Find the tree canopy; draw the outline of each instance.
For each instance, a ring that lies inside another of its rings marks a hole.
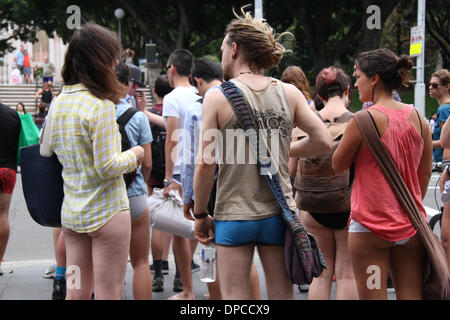
[[[8,41],[13,38],[28,41],[34,41],[37,29],[44,30],[51,36],[54,31],[65,41],[69,41],[74,31],[68,28],[66,24],[68,16],[67,9],[70,5],[78,5],[81,10],[81,23],[92,21],[115,30],[118,30],[118,22],[114,15],[114,10],[120,7],[124,9],[125,16],[122,20],[122,43],[124,48],[132,48],[138,57],[145,57],[145,44],[151,41],[156,43],[159,56],[163,61],[175,48],[185,48],[191,50],[195,56],[210,54],[220,57],[220,45],[226,25],[234,18],[232,8],[239,13],[242,6],[254,1],[230,0],[215,1],[199,0],[168,0],[164,1],[150,0],[52,0],[0,0],[0,28],[13,27],[13,34],[8,38],[0,39],[0,53],[13,50]],[[356,52],[385,46],[398,53],[408,53],[410,28],[417,24],[417,0],[324,0],[320,1],[294,0],[263,0],[264,16],[277,32],[290,31],[295,35],[295,41],[289,41],[285,44],[294,52],[284,58],[278,70],[270,71],[276,75],[288,65],[293,64],[301,66],[311,80],[321,68],[332,64],[339,65],[349,73],[353,66],[353,58]],[[430,69],[435,67],[438,55],[442,60],[442,66],[448,68],[450,60],[448,9],[447,0],[428,1],[426,21],[427,41],[426,51]],[[369,29],[367,23],[373,13],[366,11],[370,5],[376,5],[380,10],[380,28]],[[253,10],[253,5],[246,9]]]

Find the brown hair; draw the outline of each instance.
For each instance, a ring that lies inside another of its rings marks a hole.
[[[122,56],[124,60],[129,57],[134,58],[135,54],[135,52],[129,48],[127,48],[122,54]]]
[[[431,77],[435,77],[439,79],[441,85],[446,86],[450,83],[450,72],[446,69],[441,69],[441,70],[434,72]]]
[[[244,12],[245,6],[241,8],[242,17],[238,16],[233,8],[233,12],[236,18],[231,21],[226,28],[225,35],[229,35],[229,44],[235,42],[238,46],[241,52],[252,69],[268,69],[279,64],[282,58],[284,53],[289,52],[278,41],[285,35],[293,36],[290,32],[285,32],[279,35],[275,33],[271,26],[267,23],[265,19],[261,19],[253,18],[249,12]]]
[[[119,55],[120,44],[116,34],[110,30],[91,22],[85,24],[82,28],[76,31],[70,42],[68,47],[62,72],[63,81],[65,85],[73,85],[78,83],[82,83],[86,86],[90,93],[100,99],[108,99],[117,104],[121,95],[121,87],[114,70],[113,66]]]
[[[410,71],[413,66],[413,63],[409,56],[403,54],[399,57],[390,50],[385,48],[359,53],[356,55],[356,65],[361,71],[365,73],[368,78],[378,74],[387,90],[390,92],[403,86],[407,86],[410,78]]]
[[[331,66],[332,67],[322,69],[316,78],[315,89],[316,94],[322,99],[326,101],[330,98],[337,96],[342,97],[349,87],[351,83],[350,82],[350,78],[342,69]]]
[[[284,71],[281,77],[281,81],[283,82],[292,84],[298,88],[303,94],[307,100],[311,100],[310,88],[308,80],[305,75],[303,71],[300,67],[296,66],[288,66]]]

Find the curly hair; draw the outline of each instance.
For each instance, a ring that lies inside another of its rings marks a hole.
[[[233,7],[233,12],[236,17],[226,27],[225,35],[228,35],[228,44],[236,43],[241,52],[252,69],[260,70],[261,69],[268,69],[279,64],[284,54],[291,51],[286,49],[279,42],[283,36],[288,35],[295,37],[289,32],[285,32],[281,34],[276,34],[271,26],[263,19],[253,18],[250,12],[245,12],[243,9],[249,5],[241,7],[242,16],[237,15]]]
[[[435,77],[439,79],[441,85],[446,86],[450,83],[450,72],[446,69],[441,69],[441,70],[434,72],[431,77]]]

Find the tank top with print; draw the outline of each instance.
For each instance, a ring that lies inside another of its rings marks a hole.
[[[240,126],[235,114],[220,130],[222,135],[219,145],[219,154],[218,158],[219,170],[217,185],[217,195],[214,216],[216,220],[256,220],[268,218],[281,213],[281,209],[270,188],[256,161],[256,156],[250,151],[248,135]],[[243,93],[245,98],[259,121],[259,125],[263,128],[262,133],[267,141],[267,155],[271,154],[274,168],[277,173],[288,204],[291,209],[295,210],[296,206],[292,196],[292,189],[289,177],[288,168],[289,150],[290,146],[293,117],[282,83],[278,80],[273,78],[268,81],[267,86],[260,90],[255,90],[236,79],[231,80]]]

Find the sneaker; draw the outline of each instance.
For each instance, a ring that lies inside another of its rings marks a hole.
[[[200,269],[200,265],[196,264],[192,259],[191,266],[191,271],[194,272],[199,271]]]
[[[56,271],[56,265],[53,265],[51,266],[47,269],[43,275],[44,278],[49,278],[47,279],[53,278],[55,277]]]
[[[299,285],[298,288],[300,293],[304,293],[309,291],[309,285],[305,284],[306,285]]]
[[[175,278],[174,280],[173,287],[173,291],[178,292],[182,292],[184,288],[183,289],[183,285],[180,278]]]
[[[152,291],[155,292],[160,292],[164,291],[164,278],[162,277],[157,277],[153,279],[152,287]]]
[[[168,261],[164,261],[163,259],[162,268],[162,273],[163,275],[167,275],[169,274],[169,270]],[[154,265],[152,264],[151,263],[150,268],[151,274],[154,274]]]
[[[66,279],[62,279],[54,279],[53,285],[52,300],[65,300],[66,296]]]

